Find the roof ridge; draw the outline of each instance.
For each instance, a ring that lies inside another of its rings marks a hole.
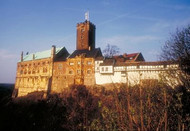
[[[47,50],[45,50],[36,52],[30,53],[26,55],[25,56],[33,54],[39,53],[47,51],[51,51],[51,49]],[[65,48],[63,47],[65,46],[61,47],[56,47],[56,50],[59,49]]]

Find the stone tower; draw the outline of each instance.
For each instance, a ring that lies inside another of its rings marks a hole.
[[[77,24],[77,42],[76,49],[79,50],[91,50],[95,49],[95,25],[90,22],[87,15],[86,17],[85,15],[85,19],[86,19],[84,22],[80,23]]]

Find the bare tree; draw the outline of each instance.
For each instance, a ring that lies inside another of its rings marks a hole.
[[[166,41],[166,42],[162,49],[161,59],[164,60],[178,62],[180,71],[176,71],[178,72],[171,70],[167,75],[170,77],[177,76],[177,79],[180,81],[181,85],[180,85],[176,88],[175,89],[176,92],[173,98],[174,101],[171,109],[169,108],[171,110],[173,109],[174,111],[172,111],[173,113],[174,114],[170,113],[170,117],[173,115],[177,116],[177,122],[176,122],[178,126],[177,125],[178,130],[187,130],[190,128],[190,124],[186,124],[186,123],[190,123],[190,109],[189,105],[190,97],[190,25],[187,26],[181,29],[177,29],[175,33],[171,34],[170,39]],[[174,113],[175,109],[176,111],[176,113]],[[167,118],[170,119],[172,118]]]
[[[113,45],[107,44],[106,48],[103,50],[104,57],[109,58],[110,58],[115,55],[119,54],[120,50],[116,45]]]
[[[168,39],[162,49],[161,59],[163,60],[172,61],[177,61],[179,64],[179,66],[183,74],[179,77],[182,77],[180,78],[183,83],[186,87],[189,87],[190,85],[190,79],[189,81],[190,75],[190,25],[188,25],[188,26],[181,29],[177,29],[175,33],[171,34],[171,36],[169,40]]]

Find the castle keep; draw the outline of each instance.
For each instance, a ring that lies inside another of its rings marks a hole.
[[[115,56],[112,58],[104,58],[100,48],[96,48],[95,43],[95,25],[91,23],[87,18],[84,22],[77,24],[77,34],[76,49],[73,53],[69,54],[66,48],[64,47],[57,48],[54,44],[50,50],[23,55],[23,51],[21,54],[21,58],[17,65],[17,69],[15,87],[13,95],[15,97],[24,96],[30,93],[38,91],[42,91],[46,94],[53,93],[60,93],[66,88],[73,84],[83,84],[89,86],[97,84],[118,83],[127,83],[133,85],[143,81],[159,81],[159,74],[171,68],[176,69],[178,68],[178,65],[174,63],[164,62],[145,62],[142,54],[140,53],[126,54]]]

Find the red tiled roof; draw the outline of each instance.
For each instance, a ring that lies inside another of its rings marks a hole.
[[[140,53],[136,53],[128,54],[124,53],[126,54],[115,56],[112,57],[115,59],[116,59],[116,61],[124,62],[127,61],[135,61],[137,57]]]

